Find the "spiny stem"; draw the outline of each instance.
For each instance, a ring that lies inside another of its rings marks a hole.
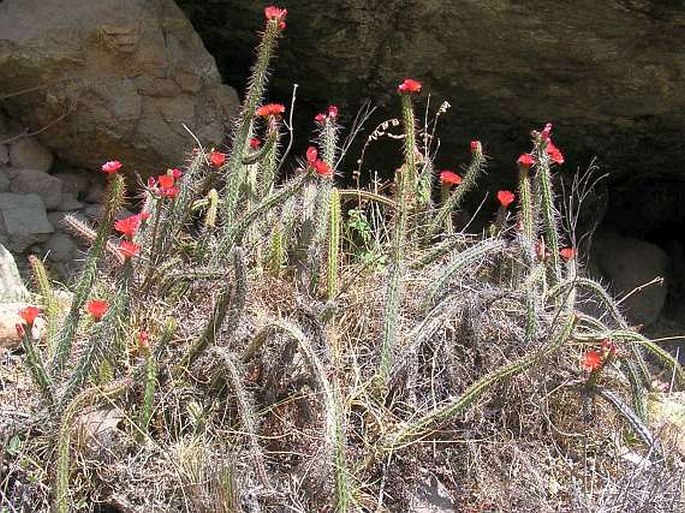
[[[480,149],[472,151],[472,159],[461,182],[448,197],[447,201],[443,202],[441,207],[438,211],[430,225],[428,231],[428,236],[430,237],[437,233],[439,229],[445,225],[447,220],[455,209],[458,208],[466,194],[475,187],[478,177],[484,169],[486,161],[484,155]]]
[[[69,313],[58,336],[58,340],[53,363],[53,367],[56,372],[61,372],[70,353],[72,344],[81,314],[82,309],[95,282],[98,264],[102,256],[116,214],[123,202],[125,189],[123,176],[117,174],[111,177],[108,188],[105,212],[103,217],[76,288]]]
[[[24,334],[22,338],[22,345],[26,355],[25,362],[35,382],[38,386],[41,392],[51,406],[54,402],[54,398],[52,390],[53,384],[46,370],[42,360],[36,348],[32,337],[31,328],[26,326],[24,330]]]
[[[28,259],[37,288],[42,300],[43,310],[47,325],[45,338],[47,341],[47,345],[49,353],[48,358],[52,355],[54,356],[55,347],[53,347],[58,329],[59,302],[54,293],[49,275],[42,261],[34,255],[30,255]]]
[[[333,188],[331,193],[330,200],[329,228],[328,251],[327,286],[327,294],[329,300],[335,297],[338,291],[338,270],[340,255],[340,242],[341,218],[340,198],[337,189]]]
[[[560,273],[559,236],[558,231],[556,209],[554,205],[554,196],[552,184],[551,170],[549,164],[549,158],[543,148],[538,151],[535,165],[538,184],[538,188],[541,194],[540,201],[542,218],[545,231],[545,242],[548,246],[550,251],[551,274],[553,278],[552,286],[560,279]]]
[[[395,450],[421,436],[423,432],[439,423],[451,418],[471,405],[484,393],[503,380],[521,373],[555,353],[570,337],[577,321],[577,317],[572,314],[565,321],[558,335],[550,342],[535,353],[521,358],[509,364],[504,365],[494,371],[487,374],[468,387],[463,394],[453,399],[423,415],[416,420],[405,422],[385,436],[380,445],[384,453]]]
[[[536,236],[534,203],[533,203],[530,171],[527,166],[519,165],[519,211],[518,215],[521,228],[521,233],[520,237],[525,263],[530,267],[534,261],[535,250],[534,249]]]
[[[233,285],[227,281],[216,300],[213,310],[203,332],[196,340],[182,361],[181,368],[188,368],[216,339],[217,334],[220,330],[229,311],[229,306],[232,305],[229,328],[232,332],[236,328],[244,307],[247,293],[247,273],[244,254],[240,246],[233,249],[233,262],[236,282],[235,291]]]
[[[240,112],[240,116],[234,134],[233,143],[228,162],[225,167],[227,182],[223,216],[226,223],[232,223],[237,214],[237,210],[240,198],[240,190],[245,179],[243,161],[249,148],[248,142],[253,130],[253,120],[258,105],[262,100],[268,79],[268,67],[274,53],[281,30],[276,21],[270,19],[267,23],[257,50],[257,59],[252,69],[247,92]]]

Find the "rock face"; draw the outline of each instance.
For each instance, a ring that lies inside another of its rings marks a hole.
[[[63,160],[87,168],[97,169],[103,161],[116,158],[144,175],[179,162],[194,142],[181,125],[186,124],[204,144],[218,144],[223,138],[225,125],[238,103],[235,91],[221,83],[214,61],[180,9],[170,0],[7,0],[0,3],[0,94],[8,113],[29,132],[42,130],[39,139]],[[27,141],[9,148],[11,166],[46,171],[50,168],[50,153],[38,155]],[[7,154],[0,147],[0,161]]]
[[[595,235],[592,245],[592,260],[597,269],[610,284],[615,293],[622,296],[657,277],[668,278],[669,268],[669,257],[663,250],[654,244],[608,232],[600,232]],[[654,323],[658,318],[664,306],[668,290],[666,281],[664,285],[653,284],[630,296],[622,303],[630,319],[646,326]]]
[[[610,0],[594,2],[575,0],[552,3],[541,0],[514,2],[499,0],[429,0],[410,2],[403,0],[334,0],[325,4],[307,0],[288,3],[288,25],[278,52],[270,98],[282,101],[289,99],[293,82],[299,84],[298,103],[311,130],[311,114],[333,102],[341,105],[342,120],[348,123],[364,98],[392,108],[392,116],[400,115],[394,87],[407,75],[423,81],[435,107],[445,98],[453,104],[453,110],[441,118],[439,133],[442,139],[440,166],[451,167],[468,156],[468,141],[479,137],[492,158],[491,167],[512,170],[516,156],[528,147],[528,128],[540,127],[548,120],[556,123],[555,139],[566,152],[570,170],[588,165],[591,156],[598,155],[604,171],[626,174],[679,173],[685,166],[681,135],[685,129],[685,97],[682,93],[685,68],[685,3],[674,0]],[[179,0],[230,84],[242,87],[253,55],[250,51],[262,22],[263,1],[217,0],[210,2]],[[514,179],[499,173],[499,180]]]

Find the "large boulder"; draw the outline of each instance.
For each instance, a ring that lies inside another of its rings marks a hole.
[[[666,301],[669,267],[669,257],[663,249],[651,243],[609,232],[597,232],[594,237],[591,248],[591,260],[592,268],[608,281],[614,293],[620,297],[635,291],[621,303],[632,321],[649,326],[658,319]],[[655,283],[643,288],[639,288],[656,278],[664,278],[664,283]]]
[[[340,104],[342,120],[349,124],[362,101],[368,99],[382,106],[379,116],[398,115],[399,107],[394,88],[406,75],[425,82],[420,104],[424,104],[428,92],[434,109],[446,98],[453,104],[452,111],[441,117],[439,133],[442,140],[440,166],[450,167],[468,157],[468,141],[480,137],[491,157],[491,167],[513,170],[517,155],[528,148],[528,128],[541,127],[546,120],[556,122],[556,139],[568,157],[568,169],[574,170],[576,162],[586,168],[591,156],[598,155],[604,171],[632,174],[667,173],[680,174],[685,165],[682,138],[685,122],[683,30],[685,26],[685,4],[681,1],[657,0],[606,0],[599,2],[529,0],[523,3],[500,0],[333,0],[323,4],[313,0],[283,3],[288,9],[287,27],[277,55],[270,98],[287,102],[294,82],[299,84],[298,101],[302,126],[311,129],[311,114],[325,108],[329,102]],[[239,0],[179,1],[217,61],[228,83],[243,85],[253,55],[250,51],[263,20],[263,2]],[[490,173],[487,179],[514,182],[513,173]]]
[[[115,157],[144,175],[179,162],[195,142],[181,124],[185,124],[203,143],[216,144],[222,141],[226,122],[233,113],[238,101],[234,90],[222,84],[215,63],[183,13],[172,0],[7,0],[0,2],[0,96],[9,114],[29,132],[40,131],[40,140],[64,160],[94,170],[104,161]],[[16,151],[9,160],[21,157]]]

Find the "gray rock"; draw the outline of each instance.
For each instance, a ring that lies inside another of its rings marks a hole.
[[[6,0],[0,3],[0,91],[16,91],[32,89],[31,93],[7,97],[2,104],[12,117],[31,127],[42,127],[62,117],[41,140],[66,161],[97,172],[104,161],[116,159],[125,163],[125,171],[136,171],[148,175],[181,162],[194,141],[181,125],[185,124],[208,146],[217,145],[224,139],[224,122],[230,119],[238,104],[238,97],[234,90],[222,84],[214,59],[207,51],[189,21],[173,0],[102,0],[86,2],[79,0]],[[75,98],[79,106],[64,116]],[[44,86],[36,90],[36,83]]]
[[[62,222],[66,214],[61,211],[54,211],[47,214],[48,220],[55,229],[58,230],[64,231],[65,227]]]
[[[62,182],[60,179],[40,170],[32,169],[26,169],[8,168],[7,173],[11,182],[10,191],[17,193],[35,193],[42,197],[46,209],[54,209],[58,207],[62,201]]]
[[[71,237],[65,233],[61,232],[55,232],[50,238],[46,244],[45,247],[48,253],[48,257],[51,261],[58,262],[71,262],[74,258],[78,250],[77,246]]]
[[[669,257],[660,247],[642,240],[634,239],[610,232],[597,232],[594,237],[591,248],[591,256],[592,266],[609,282],[613,293],[620,297],[658,277],[666,279],[663,285],[651,285],[633,294],[621,303],[631,321],[646,325],[654,323],[658,318],[663,308],[667,294],[667,281],[669,269]]]
[[[100,203],[103,199],[105,192],[105,185],[100,181],[94,181],[89,188],[86,195],[83,199],[86,203]]]
[[[9,155],[9,148],[8,146],[4,144],[0,144],[0,164],[5,165],[9,164],[10,160]]]
[[[51,174],[62,181],[62,190],[63,194],[70,194],[77,200],[85,196],[90,189],[92,178],[92,172],[85,170],[70,170],[66,171],[58,171]]]
[[[0,193],[9,191],[10,185],[10,181],[8,176],[6,170],[2,169],[0,169]]]
[[[28,291],[24,285],[19,273],[15,260],[11,253],[0,243],[0,303],[28,300],[29,295]]]
[[[66,212],[78,210],[82,209],[84,206],[84,204],[78,201],[74,195],[70,193],[63,193],[61,196],[61,201],[55,210]]]
[[[97,220],[101,219],[104,214],[104,206],[97,204],[91,204],[86,206],[84,210],[84,215],[89,219],[93,220]]]
[[[411,501],[410,513],[456,513],[458,510],[450,494],[442,482],[434,475],[430,475],[416,481],[416,491]]]
[[[0,193],[0,238],[0,242],[6,245],[12,252],[21,253],[35,243],[46,241],[54,230],[47,218],[45,206],[40,196],[34,193],[26,194]]]
[[[54,158],[50,151],[34,137],[25,137],[12,142],[9,149],[9,157],[12,167],[19,168],[27,168],[45,172],[49,171],[52,166]]]

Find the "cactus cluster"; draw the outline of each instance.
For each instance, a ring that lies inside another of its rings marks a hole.
[[[499,191],[499,210],[482,235],[465,233],[453,214],[462,207],[488,164],[481,142],[470,142],[471,159],[461,174],[436,170],[436,157],[418,143],[431,139],[415,113],[423,84],[407,78],[397,88],[401,112],[402,161],[386,194],[383,187],[349,189],[335,182],[346,175],[339,112],[335,105],[316,116],[312,144],[287,174],[285,105],[265,102],[270,63],[285,28],[286,10],[268,6],[252,76],[228,146],[221,150],[195,147],[183,169],[170,169],[140,187],[140,213],[121,219],[118,213],[127,200],[122,164],[112,160],[102,167],[108,181],[105,213],[96,228],[75,217],[65,222],[91,246],[82,271],[73,285],[69,309],[62,311],[46,269],[38,259],[31,259],[37,307],[21,312],[25,322],[18,326],[29,371],[50,418],[57,449],[42,456],[56,462],[45,499],[59,513],[78,510],[95,491],[82,485],[89,469],[84,448],[73,439],[81,416],[99,406],[122,410],[120,456],[133,460],[141,453],[183,454],[183,461],[174,463],[181,487],[167,486],[137,497],[143,508],[171,511],[211,511],[191,504],[213,504],[214,511],[351,511],[406,511],[409,501],[384,491],[386,481],[400,480],[392,465],[426,455],[426,442],[458,448],[451,436],[465,436],[486,402],[505,419],[523,414],[530,405],[502,391],[548,392],[543,404],[562,391],[592,414],[595,396],[611,406],[624,428],[634,431],[654,465],[669,466],[656,436],[650,432],[646,405],[654,376],[642,352],[649,352],[685,386],[685,372],[669,353],[629,328],[614,300],[599,283],[583,276],[575,249],[564,245],[575,234],[563,233],[555,200],[555,173],[565,158],[552,141],[552,124],[531,133],[532,148],[518,159],[517,212],[510,214],[514,193]],[[356,236],[382,256],[371,266],[355,257]],[[346,230],[352,215],[366,224],[355,232]],[[583,304],[591,299],[601,312],[585,312]],[[37,317],[43,316],[46,328],[36,334]],[[550,426],[543,436],[558,437],[561,432]],[[366,214],[380,218],[380,224],[369,223]],[[216,458],[213,472],[206,459]]]

